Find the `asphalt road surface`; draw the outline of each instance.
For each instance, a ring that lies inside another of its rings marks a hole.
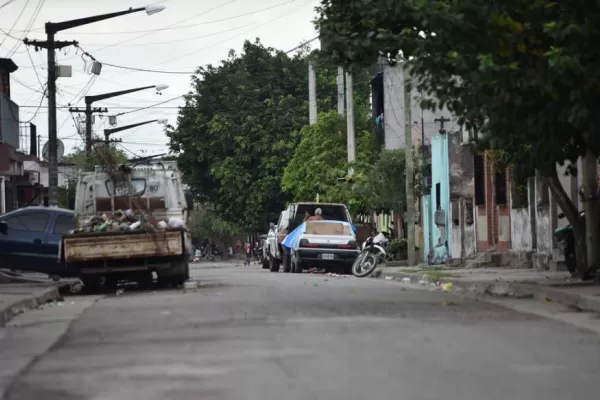
[[[25,359],[20,354],[32,351],[32,336],[46,341],[64,323],[66,332],[48,349],[28,363],[6,387],[5,398],[34,400],[141,399],[266,400],[270,399],[417,400],[571,399],[591,397],[597,392],[600,367],[600,335],[567,324],[444,293],[406,289],[396,283],[379,280],[271,273],[265,270],[221,264],[194,265],[192,276],[201,282],[200,290],[185,293],[181,290],[126,291],[121,295],[69,297],[61,307],[35,311],[12,327],[13,345],[2,354],[11,354],[12,363]]]

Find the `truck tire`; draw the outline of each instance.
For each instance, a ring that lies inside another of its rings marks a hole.
[[[179,263],[178,262],[178,266],[177,270],[178,270],[174,276],[172,276],[171,281],[173,285],[178,286],[182,285],[188,280],[190,276],[189,271],[189,261],[186,260]]]
[[[84,288],[83,288],[85,292],[90,293],[97,293],[100,291],[101,287],[101,277],[99,276],[85,276],[85,275],[80,277],[81,282],[82,281]]]
[[[271,272],[279,272],[280,266],[280,262],[274,258],[270,256],[269,261],[269,268]]]

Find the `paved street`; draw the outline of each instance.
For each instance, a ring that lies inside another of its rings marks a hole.
[[[25,367],[8,388],[7,399],[220,399],[262,400],[267,399],[411,399],[485,400],[502,399],[559,399],[583,397],[597,392],[597,373],[600,368],[600,335],[559,322],[444,293],[406,289],[397,283],[380,280],[272,273],[253,267],[249,269],[222,264],[195,265],[192,275],[203,283],[198,291],[185,293],[180,290],[150,291],[126,291],[121,295],[68,297],[62,306],[33,311],[16,318],[0,340],[2,360],[24,360],[19,354],[34,352],[23,336],[48,341],[58,326],[71,323],[64,335],[51,347]]]

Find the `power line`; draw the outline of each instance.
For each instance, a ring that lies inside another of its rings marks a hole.
[[[223,43],[252,31],[255,29],[250,29],[245,31],[240,34],[230,37],[224,40],[210,45],[193,51],[171,59],[152,65],[152,67],[164,64],[190,56],[198,53],[202,51],[216,46]],[[307,5],[315,1],[316,0],[309,0],[300,6],[293,9],[279,16],[269,20],[269,21],[260,25],[263,27],[274,22],[295,12],[303,8]]]
[[[2,40],[0,43],[0,46],[2,46],[7,38],[9,37],[10,32],[12,32],[14,28],[15,27],[25,11],[30,1],[31,0],[27,0],[14,22],[13,24],[6,35]],[[10,4],[10,1],[1,6],[0,5],[0,9],[9,4]]]
[[[9,5],[15,1],[16,0],[9,0],[4,3],[5,4],[0,5],[0,9],[1,9]]]
[[[185,97],[183,96],[178,96],[171,99],[158,103],[148,106],[135,109],[131,111],[124,112],[117,114],[118,116],[127,114],[147,109],[152,108],[163,108],[161,107],[157,107],[157,106]],[[174,108],[181,108],[179,107],[171,107]]]
[[[11,49],[8,54],[9,59],[13,55],[22,43],[23,39],[29,32],[31,28],[37,19],[43,7],[46,0],[39,0],[37,5],[34,10],[33,14],[27,24],[24,31],[21,36],[15,44]]]
[[[123,34],[146,33],[151,32],[184,29],[194,27],[203,26],[245,17],[280,7],[294,2],[297,0],[289,0],[284,2],[262,8],[257,10],[228,17],[196,23],[194,24],[182,25],[167,27],[151,30],[142,30],[120,31],[89,32],[79,32],[75,30],[71,33],[78,35],[100,35]]]
[[[167,26],[168,28],[175,26],[181,23],[189,20],[195,18],[200,15],[209,13],[218,9],[240,0],[230,0],[223,4],[214,7],[208,10],[199,13],[192,16],[179,21]],[[94,51],[99,51],[129,42],[136,39],[151,35],[152,34],[161,31],[162,27],[158,29],[149,31],[149,32],[115,43],[109,45],[96,50]]]

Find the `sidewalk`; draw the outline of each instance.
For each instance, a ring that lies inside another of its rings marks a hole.
[[[15,275],[4,270],[0,270],[0,328],[4,327],[9,320],[16,315],[21,313],[28,309],[34,308],[53,300],[60,298],[60,289],[65,286],[70,284],[67,282],[54,282],[37,274],[27,275]]]
[[[533,298],[560,303],[579,310],[600,313],[600,285],[596,283],[583,282],[570,278],[569,272],[561,272],[539,271],[528,269],[494,268],[462,269],[431,267],[386,267],[375,270],[373,276],[390,280],[398,280],[405,284],[428,286],[460,294],[502,296],[520,298]]]

